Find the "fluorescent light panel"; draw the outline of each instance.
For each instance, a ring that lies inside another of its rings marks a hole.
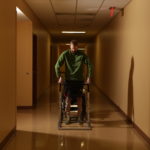
[[[67,34],[85,34],[87,32],[83,31],[63,31],[60,33]]]

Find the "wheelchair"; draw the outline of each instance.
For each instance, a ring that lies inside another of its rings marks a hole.
[[[63,130],[90,130],[92,129],[90,119],[90,108],[89,104],[90,98],[90,89],[89,84],[81,84],[83,85],[82,96],[82,110],[81,114],[82,120],[82,124],[79,124],[78,121],[78,116],[77,114],[78,110],[78,106],[76,100],[72,100],[71,102],[70,109],[70,123],[66,125],[65,123],[66,117],[66,105],[67,105],[65,92],[64,89],[65,83],[61,83],[60,85],[59,83],[59,116],[58,125],[58,129]]]

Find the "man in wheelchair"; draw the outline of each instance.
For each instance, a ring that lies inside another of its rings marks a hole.
[[[70,106],[73,101],[77,101],[76,102],[78,106],[78,120],[80,124],[82,121],[82,114],[81,116],[82,110],[82,92],[84,81],[84,77],[83,64],[87,65],[88,71],[87,79],[86,80],[86,84],[89,84],[92,72],[92,64],[91,64],[89,59],[88,56],[79,50],[78,49],[78,43],[76,40],[72,40],[70,43],[70,48],[69,50],[65,50],[59,57],[55,65],[55,69],[56,75],[58,78],[58,82],[60,85],[63,81],[61,74],[60,69],[63,64],[65,64],[65,76],[64,89],[66,100],[67,105],[66,106],[66,113],[67,117],[66,122],[67,125],[70,121]]]

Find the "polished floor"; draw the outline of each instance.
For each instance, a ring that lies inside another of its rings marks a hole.
[[[91,118],[93,129],[90,131],[73,131],[75,130],[67,131],[61,131],[57,129],[58,113],[58,90],[54,87],[52,91],[47,90],[43,96],[41,97],[36,109],[30,110],[18,110],[17,117],[17,130],[16,135],[13,136],[3,150],[81,150],[141,150],[150,150],[150,146],[144,140],[135,130],[132,125],[127,123],[125,119],[112,104],[110,104],[106,97],[95,88],[93,86],[91,89]]]

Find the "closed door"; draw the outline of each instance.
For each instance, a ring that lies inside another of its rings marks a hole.
[[[18,19],[17,24],[17,106],[24,107],[31,107],[33,103],[32,90],[32,71],[33,57],[32,36],[32,22],[27,20],[25,21],[19,21]]]

